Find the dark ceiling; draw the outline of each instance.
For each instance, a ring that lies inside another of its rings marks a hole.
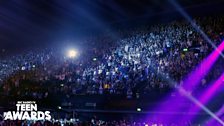
[[[146,17],[151,17],[174,9],[167,0],[0,0],[0,49],[13,50],[22,49],[34,46],[43,46],[48,43],[52,43],[55,41],[59,41],[74,38],[81,36],[87,32],[94,32],[98,30],[103,30],[109,28],[111,24],[117,24],[125,22],[125,23],[134,21],[139,20]],[[223,3],[223,0],[179,0],[178,2],[185,8],[189,8],[193,7]]]

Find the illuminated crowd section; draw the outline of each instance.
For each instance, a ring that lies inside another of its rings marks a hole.
[[[122,96],[129,100],[136,99],[140,99],[152,93],[159,94],[166,94],[155,102],[161,103],[149,107],[151,113],[154,112],[153,116],[146,117],[144,122],[116,121],[109,123],[118,124],[122,123],[127,124],[151,125],[154,126],[161,124],[163,126],[170,124],[186,126],[193,123],[195,119],[200,116],[201,111],[206,112],[206,116],[213,117],[214,120],[206,118],[200,124],[214,123],[223,124],[220,114],[222,116],[218,110],[211,110],[207,107],[207,103],[214,98],[216,94],[216,90],[221,88],[223,83],[223,71],[224,71],[222,54],[224,47],[223,37],[224,39],[223,28],[224,21],[221,17],[208,20],[204,22],[207,18],[203,19],[194,19],[208,35],[213,45],[209,44],[205,38],[189,23],[185,21],[174,22],[164,25],[156,25],[147,30],[140,29],[122,33],[119,38],[113,41],[112,37],[107,37],[110,35],[103,35],[87,41],[94,44],[85,44],[81,47],[71,47],[64,51],[58,51],[58,49],[44,49],[40,51],[31,51],[27,52],[0,60],[0,67],[1,99],[14,98],[14,100],[18,98],[32,98],[44,104],[50,99],[60,99],[64,104],[69,105],[76,100],[71,97],[78,96],[84,96],[88,97],[95,96],[102,96],[109,97],[116,94],[118,100]],[[163,115],[157,113],[184,113],[189,116],[181,116],[177,115],[171,116]],[[145,108],[138,107],[135,111],[144,113]],[[106,121],[94,120],[98,123],[106,124]],[[62,110],[62,106],[56,106],[58,110]],[[182,101],[186,101],[191,104],[190,106]],[[6,99],[4,104],[9,104]],[[60,119],[53,118],[59,122]],[[100,44],[95,43],[100,42]]]

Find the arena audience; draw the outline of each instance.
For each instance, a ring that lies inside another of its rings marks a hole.
[[[102,94],[106,93],[113,94],[127,94],[129,99],[134,90],[144,94],[155,89],[169,89],[173,87],[167,83],[165,79],[157,75],[159,73],[166,77],[171,77],[177,82],[181,83],[182,79],[200,63],[213,49],[203,38],[200,34],[195,31],[191,25],[183,21],[182,21],[161,25],[156,25],[149,28],[144,28],[133,31],[126,31],[120,35],[121,37],[116,39],[106,36],[98,37],[85,41],[90,45],[86,45],[86,49],[82,52],[81,56],[73,59],[67,58],[54,49],[46,49],[42,51],[35,52],[33,51],[23,54],[14,56],[0,61],[0,81],[4,94],[17,95],[29,95],[36,98],[43,98],[48,96],[48,93],[56,93],[61,92],[65,94],[78,94],[82,93],[87,94]],[[223,18],[199,18],[195,20],[216,45],[219,45],[223,39]],[[223,70],[222,61],[224,60],[219,60],[214,70],[212,70],[208,76],[202,80],[201,87],[206,86],[209,81],[219,76]],[[18,87],[24,87],[26,81],[33,84],[28,88],[18,90]]]

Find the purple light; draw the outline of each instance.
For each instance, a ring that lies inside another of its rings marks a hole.
[[[181,88],[188,91],[193,91],[197,86],[200,82],[210,70],[224,49],[224,41],[205,59],[204,59],[196,69],[187,76],[184,80]],[[185,107],[186,107],[185,105],[181,104],[180,103],[183,98],[180,93],[179,90],[174,91],[175,94],[180,94],[174,98],[175,97],[168,96],[166,100],[165,98],[166,103],[165,104],[161,104],[157,107],[156,108],[157,111],[169,112],[170,111],[178,112],[179,111]],[[160,119],[166,122],[171,122],[174,120],[176,120],[176,118],[169,117],[165,117],[161,116]]]
[[[224,41],[207,57],[207,58],[202,61],[198,67],[196,67],[196,69],[188,75],[188,76],[183,82],[183,88],[187,90],[193,90],[196,86],[197,85],[200,83],[201,79],[203,79],[205,75],[209,72],[213,65],[217,60],[221,53],[224,49]]]
[[[210,118],[206,123],[205,125],[208,126],[215,126],[216,124],[214,123],[216,123],[214,119],[212,118]],[[221,116],[224,112],[224,106],[223,104],[222,108],[218,109],[220,110],[215,113],[217,116]]]
[[[212,54],[207,58],[205,59],[199,67],[200,68],[204,69],[204,72],[200,71],[196,69],[195,71],[191,73],[189,77],[185,80],[184,81],[183,87],[184,89],[192,91],[197,85],[203,77],[204,75],[202,74],[207,74],[207,73],[211,68],[211,67],[214,63],[218,56],[216,54]],[[214,48],[216,53],[218,52],[224,59],[224,55],[222,54],[223,46],[223,41],[219,47],[216,47],[215,45],[209,38],[191,18],[181,7],[175,0],[170,0],[170,2],[184,18],[188,20],[193,27],[194,27],[197,32],[201,34],[204,39]],[[224,126],[224,122],[223,124],[222,120],[218,120],[220,119],[215,117],[217,116],[212,114],[209,114],[221,124]],[[211,62],[208,60],[206,59],[210,59],[212,60]],[[207,65],[205,61],[209,61],[207,63]],[[213,91],[211,88],[211,92]],[[216,125],[212,125],[210,126],[214,126]],[[214,89],[216,88],[215,86]],[[210,93],[209,95],[211,95]],[[193,75],[195,76],[192,76]],[[206,99],[205,100],[206,102]]]
[[[203,94],[200,98],[200,100],[203,104],[208,102],[215,93],[222,83],[223,83],[224,79],[224,73],[223,73],[216,82],[212,85],[211,85],[209,89],[203,93]]]
[[[220,87],[223,82],[224,78],[224,73],[223,73],[214,84],[211,85],[206,91],[202,92],[202,94],[199,98],[199,102],[202,104],[206,104],[214,95],[219,87]],[[192,112],[197,113],[202,109],[198,106],[194,106],[190,107],[190,108],[188,112]],[[195,116],[192,116],[186,119],[191,120],[194,118],[194,117]]]

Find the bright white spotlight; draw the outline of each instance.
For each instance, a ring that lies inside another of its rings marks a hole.
[[[77,55],[77,51],[73,49],[71,50],[69,50],[68,53],[68,57],[71,58],[75,58]]]

